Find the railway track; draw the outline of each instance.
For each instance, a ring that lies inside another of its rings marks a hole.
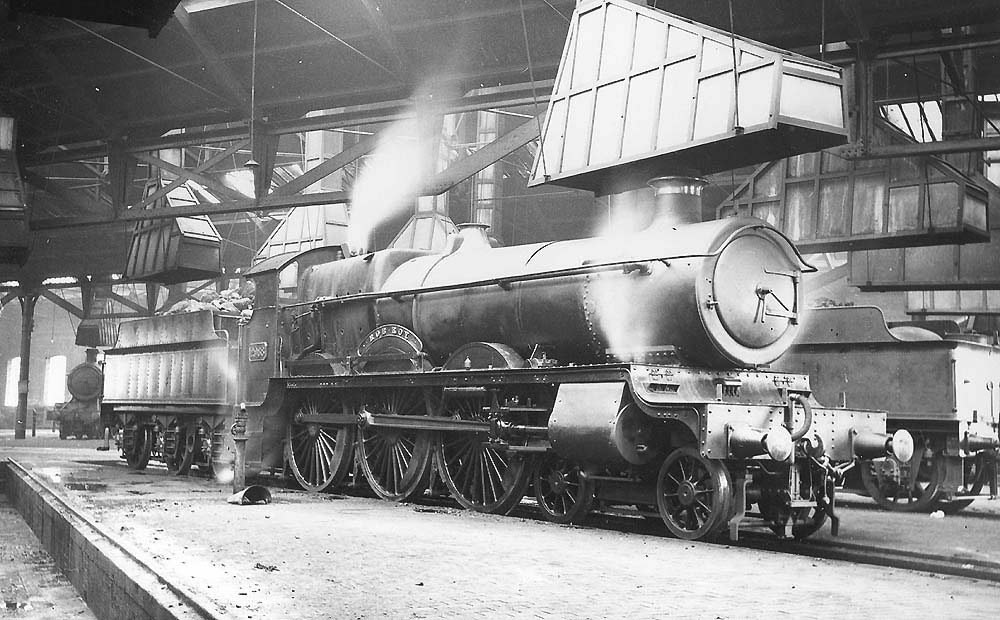
[[[791,554],[829,560],[835,560],[946,575],[958,576],[996,582],[1000,582],[1000,563],[981,559],[930,553],[881,546],[858,544],[840,540],[810,539],[800,541],[776,539],[770,531],[755,532],[751,529],[741,532],[740,541],[731,542],[723,538],[717,542],[700,544],[722,544],[736,547]],[[651,519],[638,518],[632,514],[613,512],[592,513],[583,526],[619,530],[643,535],[668,536],[662,525]],[[544,521],[541,511],[532,504],[524,503],[515,512],[516,516]]]
[[[794,541],[769,539],[750,534],[736,544],[742,547],[828,559],[940,574],[966,577],[995,582],[1000,582],[1000,563],[971,558],[951,556],[837,541],[819,540]]]
[[[837,539],[809,539],[802,541],[776,539],[772,531],[762,528],[759,532],[748,526],[741,534],[740,541],[732,542],[723,537],[716,542],[702,542],[697,544],[718,544],[832,560],[972,578],[1000,583],[1000,563],[976,558],[922,552],[885,546],[859,544]],[[642,535],[665,537],[669,536],[660,520],[640,516],[632,512],[610,510],[591,513],[580,527],[615,530]],[[458,508],[452,500],[444,497],[436,498],[426,496],[412,503],[413,509],[419,512],[437,512]],[[542,510],[531,500],[525,500],[510,515],[547,523]],[[863,502],[848,501],[840,502],[841,507],[885,513]],[[962,517],[1000,521],[1000,514],[963,512]],[[359,488],[347,490],[347,495],[373,496]]]
[[[963,518],[967,518],[990,521],[1000,521],[1000,512],[993,512],[977,511],[966,508],[958,512],[947,516],[952,517],[959,516]],[[882,509],[872,503],[838,498],[837,504],[839,507],[859,510],[869,512],[884,512]],[[976,500],[976,502],[981,502],[998,501],[988,499],[985,495]],[[977,505],[974,502],[973,506]]]

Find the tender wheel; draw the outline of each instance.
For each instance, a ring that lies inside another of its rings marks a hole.
[[[340,484],[350,469],[354,436],[354,426],[330,426],[302,420],[302,416],[332,411],[337,406],[329,399],[317,397],[305,399],[288,425],[284,450],[286,461],[297,483],[305,490],[315,492]]]
[[[188,473],[193,462],[197,447],[197,431],[189,425],[182,425],[175,419],[168,427],[164,433],[163,452],[163,459],[169,472],[174,475],[184,475]]]
[[[584,520],[594,500],[594,484],[585,477],[580,467],[562,459],[547,458],[539,461],[533,475],[533,485],[537,502],[548,520],[557,523],[578,523]]]
[[[446,432],[440,434],[440,439],[435,449],[435,464],[452,497],[467,509],[498,514],[507,514],[517,506],[526,492],[529,481],[530,471],[524,458],[510,453],[501,446],[490,443],[486,432]],[[475,397],[447,398],[443,406],[444,414],[459,419],[485,421],[486,417],[483,413],[483,398]]]
[[[977,495],[981,494],[988,478],[991,473],[987,459],[995,459],[995,453],[987,451],[965,459],[963,464],[965,485],[962,494]],[[939,500],[935,507],[947,514],[954,514],[974,503],[974,498],[962,498],[964,499]],[[937,458],[944,459],[943,455],[939,454]],[[946,467],[943,462],[940,467]]]
[[[233,469],[234,465],[231,458],[226,461],[226,451],[224,445],[224,424],[221,423],[214,427],[206,420],[199,428],[199,450],[198,463],[199,469],[206,471],[209,476],[215,480],[228,482],[232,480]]]
[[[704,458],[694,447],[686,446],[669,453],[659,471],[656,488],[658,508],[662,519],[671,533],[679,538],[690,540],[704,539],[712,535],[725,525],[730,515],[732,503],[732,487],[728,470],[719,462]]]
[[[369,426],[362,420],[358,433],[356,457],[359,466],[373,491],[381,498],[396,501],[403,501],[423,493],[429,482],[430,464],[433,447],[433,432]],[[426,415],[427,408],[423,393],[419,390],[388,390],[370,393],[360,413],[363,419],[367,415]]]
[[[915,439],[914,452],[910,461],[902,463],[892,458],[876,459],[863,464],[860,471],[863,485],[879,507],[887,510],[907,512],[929,511],[940,495],[941,484],[944,479],[944,460],[933,458],[933,454],[922,439]]]
[[[153,442],[153,432],[148,426],[138,425],[134,422],[124,427],[122,437],[122,455],[131,469],[140,470],[145,469],[148,464],[151,454]]]

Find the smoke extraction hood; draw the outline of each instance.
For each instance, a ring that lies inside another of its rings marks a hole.
[[[839,68],[624,0],[583,0],[574,12],[529,185],[549,183],[593,191],[599,195],[642,187],[649,179],[667,174],[707,174],[835,146],[846,141],[842,92],[843,80]]]

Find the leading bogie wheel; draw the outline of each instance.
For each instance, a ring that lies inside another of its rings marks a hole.
[[[533,485],[537,502],[547,520],[557,523],[579,523],[585,519],[594,500],[594,483],[587,478],[580,465],[558,458],[544,458],[539,460],[534,472]]]
[[[434,438],[431,431],[373,426],[364,423],[368,415],[388,415],[417,416],[426,415],[427,407],[422,391],[415,389],[387,389],[368,393],[360,412],[361,422],[357,433],[356,460],[373,492],[381,498],[393,501],[404,501],[421,494],[428,486]]]
[[[530,480],[530,471],[526,458],[507,451],[506,446],[490,442],[488,434],[484,432],[442,432],[435,448],[434,457],[435,465],[451,496],[466,509],[495,514],[508,514],[519,504],[525,493]],[[485,399],[479,396],[446,397],[443,407],[444,415],[460,420],[487,421],[483,409]]]
[[[340,484],[349,472],[353,454],[354,426],[344,425],[326,425],[302,419],[304,415],[333,412],[339,405],[329,398],[317,396],[304,398],[287,426],[284,450],[285,460],[296,482],[307,491],[318,492]]]
[[[721,462],[703,457],[695,447],[685,446],[672,451],[664,461],[657,476],[656,493],[658,508],[662,519],[671,533],[679,538],[690,540],[704,539],[713,535],[727,524],[733,503],[732,485],[728,471]]]

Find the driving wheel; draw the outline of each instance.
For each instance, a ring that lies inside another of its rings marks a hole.
[[[492,443],[486,432],[442,432],[435,448],[435,465],[451,496],[465,508],[482,512],[506,514],[519,504],[525,493],[530,480],[530,470],[524,457],[509,452],[504,445]],[[442,408],[444,415],[460,420],[488,421],[484,411],[485,397],[480,395],[446,395]]]
[[[429,431],[377,426],[364,423],[368,415],[424,416],[427,412],[423,391],[415,389],[386,389],[368,393],[360,412],[361,423],[358,432],[356,455],[358,464],[373,491],[381,498],[396,501],[403,501],[423,493],[429,482],[430,465],[433,447],[433,433]]]
[[[349,472],[353,454],[354,427],[350,425],[326,425],[305,419],[304,416],[335,412],[339,406],[332,399],[319,396],[311,396],[303,399],[287,427],[284,450],[286,462],[296,482],[305,490],[315,492],[340,484]]]

